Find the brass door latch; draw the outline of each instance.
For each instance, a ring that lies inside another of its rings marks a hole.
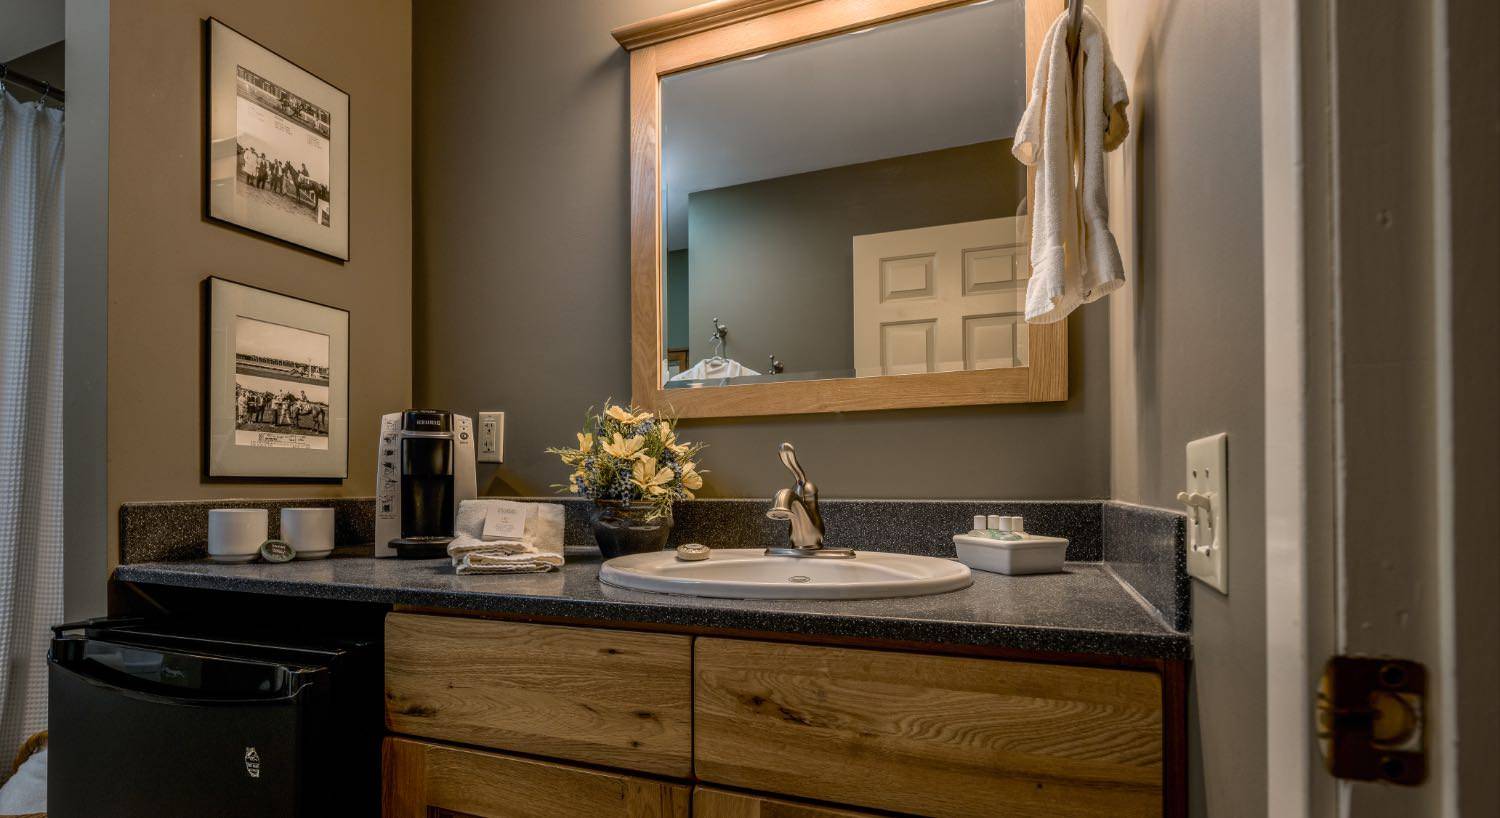
[[[1335,656],[1325,665],[1318,692],[1317,732],[1326,768],[1336,777],[1350,780],[1381,781],[1408,786],[1420,785],[1427,775],[1424,740],[1426,669],[1422,664],[1408,660]]]

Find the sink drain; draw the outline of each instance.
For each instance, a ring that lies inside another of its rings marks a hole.
[[[811,581],[810,577],[801,575],[794,576],[790,576],[788,581],[795,583],[806,583]]]

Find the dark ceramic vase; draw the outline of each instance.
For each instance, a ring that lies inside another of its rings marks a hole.
[[[642,553],[662,550],[665,546],[672,527],[672,518],[668,516],[648,521],[652,508],[650,504],[611,500],[595,500],[596,506],[591,519],[594,536],[604,558],[608,559],[627,554]]]

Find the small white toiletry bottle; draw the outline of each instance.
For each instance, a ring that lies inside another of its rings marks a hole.
[[[991,532],[992,538],[1000,540],[1011,541],[1018,540],[1022,538],[1019,532],[1019,518],[1010,516],[1000,515],[998,519],[999,524],[996,531]]]
[[[986,536],[987,526],[985,515],[974,515],[973,520],[973,527],[968,533],[969,536]]]
[[[1007,530],[1007,516],[991,514],[987,518],[987,527],[986,536],[992,539],[999,539],[1003,537]]]

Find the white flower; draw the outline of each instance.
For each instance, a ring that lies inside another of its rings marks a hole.
[[[652,419],[652,414],[648,412],[644,412],[637,414],[633,414],[618,405],[610,405],[604,415],[625,425],[631,425]]]
[[[604,451],[611,456],[621,459],[628,459],[638,456],[644,447],[645,439],[637,434],[627,439],[617,432],[613,436],[612,441],[600,441]]]
[[[678,442],[674,430],[663,422],[662,426],[661,439],[664,447],[668,449],[680,457],[688,454],[690,449],[688,444]]]
[[[634,463],[633,470],[633,481],[645,493],[649,495],[659,495],[667,490],[663,487],[676,477],[670,468],[657,469],[655,459],[645,455]]]

